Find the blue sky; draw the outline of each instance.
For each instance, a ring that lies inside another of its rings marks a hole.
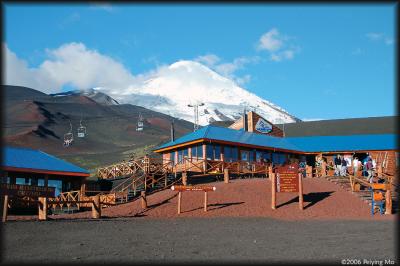
[[[314,5],[310,4],[292,5],[255,4],[251,5],[201,5],[87,4],[64,4],[50,4],[6,4],[4,10],[4,42],[11,53],[15,54],[17,64],[10,71],[19,72],[17,67],[38,68],[50,57],[49,51],[55,51],[66,44],[77,43],[84,45],[86,52],[95,51],[120,63],[128,71],[135,75],[147,73],[162,65],[168,65],[180,60],[210,59],[209,66],[221,74],[235,80],[242,87],[282,107],[290,113],[302,119],[326,119],[396,115],[395,50],[397,46],[395,22],[395,4],[367,5]],[[75,88],[69,83],[63,87]]]

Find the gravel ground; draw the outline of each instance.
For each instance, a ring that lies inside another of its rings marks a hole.
[[[347,220],[333,221],[285,221],[268,218],[242,218],[223,217],[219,218],[186,218],[148,219],[120,218],[97,220],[64,220],[41,222],[30,221],[6,223],[4,227],[3,248],[3,263],[47,263],[62,262],[121,263],[128,262],[141,263],[145,262],[156,263],[230,263],[258,262],[263,263],[286,262],[309,263],[329,263],[340,264],[342,259],[379,260],[395,260],[395,232],[394,223],[390,221],[351,221]]]
[[[8,222],[3,225],[3,243],[2,258],[3,262],[95,262],[99,263],[122,262],[181,262],[185,263],[202,262],[260,262],[264,263],[283,262],[332,262],[339,265],[342,259],[347,259],[354,264],[358,262],[349,259],[361,259],[359,265],[371,265],[373,260],[396,259],[395,242],[397,215],[370,215],[370,207],[358,197],[344,190],[339,186],[323,179],[304,179],[304,210],[299,210],[296,193],[277,193],[277,210],[271,210],[271,182],[265,179],[232,180],[228,185],[221,182],[211,183],[217,187],[216,192],[209,192],[209,212],[203,212],[204,192],[183,192],[182,201],[182,213],[177,215],[177,192],[167,190],[148,196],[148,209],[142,210],[138,201],[103,209],[103,218],[99,220],[90,219],[91,212],[85,212],[68,215],[51,215],[49,221],[36,222],[37,216],[10,216]]]

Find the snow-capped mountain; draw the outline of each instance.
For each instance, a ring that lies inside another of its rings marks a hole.
[[[141,106],[179,118],[194,122],[194,108],[187,106],[204,103],[204,105],[199,107],[199,125],[205,125],[214,121],[235,120],[241,117],[245,107],[247,111],[254,110],[268,120],[274,123],[283,123],[301,121],[280,107],[275,105],[240,87],[231,80],[222,76],[200,63],[193,61],[179,61],[167,67],[163,67],[150,77],[134,84],[125,89],[114,90],[102,87],[99,87],[94,90],[103,92],[121,103],[127,103]]]
[[[76,90],[59,93],[53,94],[49,94],[52,96],[58,97],[76,95],[83,95],[88,97],[92,99],[98,103],[105,105],[117,105],[120,103],[108,95],[99,91],[102,88],[90,88],[92,89],[82,90]]]

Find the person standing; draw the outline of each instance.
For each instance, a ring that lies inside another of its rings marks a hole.
[[[356,176],[357,176],[357,174],[359,167],[360,162],[356,156],[353,161],[353,175]]]
[[[347,159],[346,161],[344,157],[341,157],[341,168],[340,175],[342,176],[346,176],[347,164]]]
[[[370,157],[366,163],[366,170],[368,174],[367,178],[369,182],[369,183],[373,183],[373,167],[372,160]]]
[[[334,160],[334,168],[335,172],[334,174],[335,176],[339,176],[340,175],[341,163],[340,155],[336,155],[335,159]]]

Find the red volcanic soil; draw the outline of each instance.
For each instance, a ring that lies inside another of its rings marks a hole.
[[[146,119],[149,124],[150,122],[150,124],[166,130],[170,129],[170,122],[166,120],[161,118],[154,117],[152,118],[148,118]]]
[[[228,185],[222,182],[208,183],[216,187],[216,191],[208,193],[208,212],[203,211],[204,192],[182,192],[182,199],[181,214],[177,215],[177,192],[169,189],[147,196],[148,207],[145,211],[141,209],[140,199],[133,202],[102,209],[102,217],[136,217],[141,219],[154,218],[199,217],[267,217],[286,220],[303,220],[318,219],[322,220],[343,219],[372,220],[386,220],[395,219],[395,215],[382,215],[378,213],[371,217],[370,206],[356,195],[344,190],[338,185],[324,179],[311,178],[305,178],[303,183],[304,197],[304,210],[300,210],[296,193],[277,193],[276,210],[271,209],[271,182],[267,179],[241,179],[231,180]],[[50,219],[91,218],[91,211],[72,214],[50,215]],[[37,216],[9,216],[9,220],[32,219],[37,219]]]

